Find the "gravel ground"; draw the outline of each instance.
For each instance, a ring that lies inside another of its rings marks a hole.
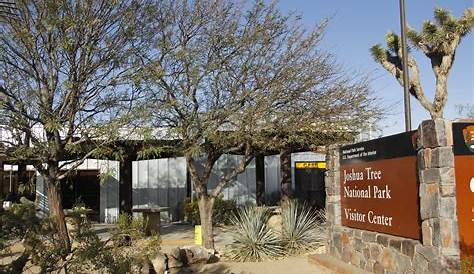
[[[323,267],[308,262],[307,255],[302,255],[297,257],[291,257],[275,261],[255,262],[248,262],[244,263],[227,261],[223,258],[220,262],[212,264],[201,265],[197,265],[187,268],[177,269],[169,274],[205,273],[214,274],[287,274],[294,273],[303,274],[326,273],[336,273]],[[175,247],[189,246],[194,244],[194,227],[190,225],[180,224],[167,224],[162,227],[161,234],[162,239],[161,246],[163,252],[166,252]],[[225,250],[225,246],[232,242],[232,238],[229,232],[232,227],[215,227],[215,242],[216,250],[222,255]],[[108,238],[108,231],[114,225],[94,225],[94,229],[102,239]],[[5,257],[0,257],[0,264],[7,264],[14,258],[10,256]],[[13,252],[18,254],[23,248],[19,243],[13,247]],[[318,250],[318,254],[324,252],[324,250]]]
[[[305,274],[326,273],[331,274],[336,273],[324,267],[309,263],[305,255],[300,257],[292,257],[276,261],[258,262],[248,263],[226,262],[222,262],[195,267],[191,269],[181,270],[175,273],[185,274],[186,273],[197,273],[202,274],[206,273],[219,274],[294,274]]]
[[[321,266],[309,263],[306,255],[302,255],[297,257],[291,257],[276,261],[252,262],[241,263],[222,260],[218,263],[196,266],[174,272],[172,274],[200,273],[233,274],[288,274],[293,273],[304,274],[327,273],[336,273]],[[175,247],[180,246],[188,246],[194,244],[194,227],[189,225],[179,224],[174,224],[170,225],[164,225],[161,231],[162,238],[161,247],[164,253]],[[225,251],[225,246],[233,241],[230,233],[231,227],[217,227],[214,229],[215,235],[215,246],[217,251],[222,255]],[[324,253],[323,248],[316,253]]]

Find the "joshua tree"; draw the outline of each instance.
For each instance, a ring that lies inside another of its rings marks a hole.
[[[456,18],[448,11],[437,7],[434,12],[434,22],[426,20],[420,33],[410,28],[407,34],[413,48],[421,50],[424,55],[430,59],[432,69],[436,79],[436,85],[434,95],[434,100],[431,102],[426,95],[421,85],[419,69],[416,61],[412,56],[408,56],[408,65],[410,72],[410,76],[409,91],[421,104],[430,114],[433,119],[443,117],[443,111],[447,101],[448,95],[448,87],[447,85],[449,73],[454,61],[457,48],[463,37],[469,33],[474,25],[474,8],[468,8],[460,18]],[[403,85],[402,53],[400,40],[398,35],[391,32],[386,35],[387,48],[379,44],[375,45],[371,48],[371,53],[375,61],[381,64],[388,72],[394,76],[401,85]]]

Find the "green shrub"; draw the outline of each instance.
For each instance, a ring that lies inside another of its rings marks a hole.
[[[461,262],[461,273],[464,274],[474,274],[474,256],[470,256],[470,257],[463,258]]]
[[[261,261],[265,259],[275,259],[282,256],[289,255],[294,255],[310,251],[318,247],[323,245],[325,238],[325,212],[314,210],[305,204],[301,204],[295,201],[292,201],[284,204],[281,210],[281,230],[276,228],[274,230],[270,227],[269,222],[271,215],[270,211],[264,207],[247,207],[238,211],[232,215],[230,219],[233,226],[233,243],[228,246],[228,249],[231,259],[239,261]]]
[[[158,235],[144,238],[144,223],[142,218],[133,218],[128,215],[120,216],[118,228],[112,231],[110,237],[105,240],[100,239],[87,220],[86,214],[87,210],[81,205],[75,206],[71,214],[73,221],[81,226],[72,236],[73,248],[69,253],[63,247],[62,243],[59,239],[54,223],[50,218],[41,219],[37,218],[34,203],[24,200],[19,204],[14,204],[11,210],[0,211],[0,256],[11,256],[9,247],[13,244],[21,243],[25,248],[20,257],[11,263],[0,265],[0,273],[23,273],[23,269],[29,260],[32,265],[40,267],[42,273],[58,273],[62,271],[72,273],[136,273],[132,271],[147,265],[147,258],[153,257],[160,249],[160,240]],[[124,235],[130,239],[128,244],[124,244]]]
[[[230,216],[236,212],[237,210],[237,205],[235,201],[236,200],[224,200],[220,197],[217,197],[214,203],[213,210],[213,214],[214,222],[218,224],[223,224],[227,225],[231,223],[230,220]]]
[[[281,235],[284,246],[288,254],[298,254],[312,250],[323,245],[325,233],[325,215],[324,211],[320,211],[314,210],[306,204],[302,204],[295,201],[291,201],[282,205],[282,226]]]
[[[183,205],[184,217],[185,221],[194,225],[199,224],[200,224],[199,210],[197,201],[196,200],[192,201],[191,200],[190,198],[186,198],[184,201]]]
[[[223,224],[227,225],[230,224],[229,217],[237,210],[237,206],[235,200],[225,200],[220,196],[215,199],[213,209],[213,224]],[[185,221],[186,221],[194,225],[200,223],[199,209],[197,200],[191,201],[190,197],[184,200],[184,209]]]
[[[247,207],[239,210],[230,218],[231,222],[234,226],[233,235],[233,243],[229,245],[229,250],[231,255],[231,259],[239,261],[261,261],[267,259],[272,259],[283,256],[285,253],[280,239],[278,233],[271,229],[268,224],[268,221],[271,215],[268,209],[259,207]]]
[[[116,233],[120,233],[129,235],[135,239],[142,238],[146,235],[145,234],[146,220],[142,217],[135,217],[131,215],[124,213],[123,213],[119,215],[116,226],[118,230]]]

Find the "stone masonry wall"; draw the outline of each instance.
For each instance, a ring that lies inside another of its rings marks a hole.
[[[376,273],[458,273],[460,266],[459,240],[457,222],[454,169],[454,156],[452,148],[453,144],[451,122],[441,119],[424,121],[418,128],[418,168],[420,204],[420,213],[422,224],[422,242],[391,235],[345,227],[341,225],[341,208],[339,158],[339,147],[333,146],[328,149],[326,179],[326,207],[328,219],[328,239],[326,244],[327,252],[332,256],[365,270]]]

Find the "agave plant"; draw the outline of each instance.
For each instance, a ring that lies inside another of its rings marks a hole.
[[[323,245],[324,244],[325,226],[325,212],[321,210],[321,211],[314,210],[306,204],[301,204],[295,201],[289,201],[282,206],[282,227],[281,236],[285,250],[289,254],[298,254],[310,251]]]
[[[230,256],[233,260],[240,261],[261,261],[267,259],[273,259],[285,255],[280,236],[268,226],[268,220],[270,216],[270,213],[268,209],[259,207],[246,207],[237,211],[237,212],[229,218],[235,229],[232,233],[233,234],[234,242],[229,245]]]

